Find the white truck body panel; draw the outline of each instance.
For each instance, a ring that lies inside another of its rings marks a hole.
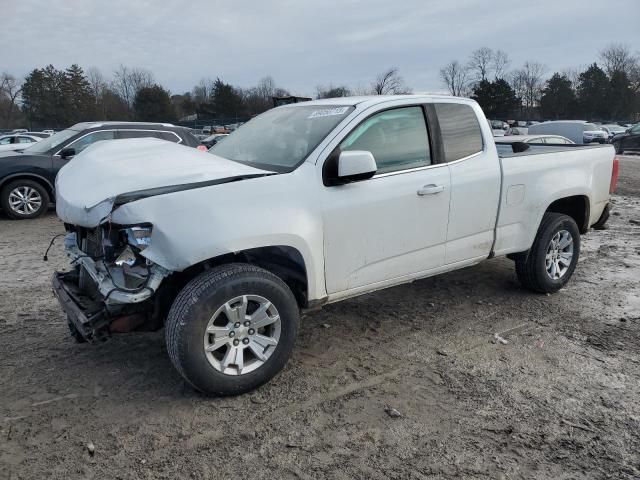
[[[89,148],[64,167],[58,178],[57,212],[65,222],[93,228],[106,219],[118,225],[153,224],[151,243],[140,254],[170,271],[179,271],[221,255],[268,246],[285,246],[298,250],[305,263],[308,301],[329,302],[469,265],[491,256],[524,251],[530,248],[545,210],[554,200],[579,194],[590,199],[589,226],[597,220],[608,202],[613,155],[612,147],[552,149],[547,153],[499,158],[489,126],[480,107],[472,100],[435,96],[386,97],[333,99],[279,107],[296,109],[296,105],[355,105],[356,109],[339,123],[293,172],[227,182],[151,196],[113,207],[117,196],[133,191],[176,184],[264,174],[269,172],[179,146],[152,140],[106,141]],[[324,186],[322,168],[334,148],[363,120],[375,112],[400,106],[436,103],[469,104],[477,115],[485,146],[481,152],[456,161],[378,175],[370,179],[337,186]],[[417,191],[427,186],[444,187],[432,195],[418,195]]]
[[[527,250],[531,246],[544,212],[550,204],[561,198],[578,195],[587,197],[590,205],[589,226],[597,221],[609,200],[609,185],[608,181],[611,177],[612,161],[614,154],[612,146],[602,148],[571,148],[561,152],[543,153],[530,156],[525,155],[501,158],[503,174],[503,193],[500,206],[500,213],[496,231],[495,255],[502,255]]]

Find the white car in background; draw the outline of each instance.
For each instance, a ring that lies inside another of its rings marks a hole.
[[[610,141],[612,137],[616,135],[616,134],[625,133],[626,129],[624,129],[626,128],[616,124],[608,124],[606,125],[602,125],[600,128],[608,134],[608,140]]]
[[[564,121],[549,121],[529,126],[528,134],[533,135],[547,134],[550,135],[559,135],[565,137],[578,144],[583,144],[598,143],[602,144],[607,143],[608,135],[605,131],[601,130],[594,124],[589,122],[578,120],[568,120]]]
[[[501,143],[512,143],[517,142],[537,144],[546,144],[563,145],[574,144],[576,143],[565,137],[557,135],[506,135],[497,141]]]
[[[528,135],[528,128],[523,126],[513,126],[515,127],[511,127],[506,131],[505,136],[521,136]]]
[[[13,134],[11,135],[7,135],[0,137],[0,152],[8,151],[19,150],[26,148],[32,144],[41,140],[43,138],[34,135],[16,134],[18,135]]]

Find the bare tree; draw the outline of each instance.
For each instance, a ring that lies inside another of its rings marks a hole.
[[[86,75],[88,81],[92,92],[97,102],[102,95],[104,90],[107,86],[107,82],[106,82],[102,73],[97,67],[92,67],[87,70]]]
[[[207,78],[202,78],[198,85],[194,86],[192,94],[194,102],[198,105],[209,102],[213,96],[214,86],[214,80]]]
[[[487,47],[483,47],[472,52],[468,65],[468,67],[473,74],[476,81],[483,81],[488,80],[488,76],[489,72],[492,67],[492,63],[494,59],[494,55],[493,50]]]
[[[517,96],[521,98],[523,105],[530,113],[532,108],[538,105],[542,94],[542,90],[544,86],[543,76],[546,69],[545,65],[535,62],[526,62],[521,69],[514,71],[511,76],[510,83]]]
[[[316,87],[316,98],[320,99],[327,98],[334,98],[350,96],[351,92],[347,86],[343,85],[334,86],[332,83],[327,86],[320,85]]]
[[[507,53],[501,50],[496,50],[493,56],[491,63],[495,80],[500,79],[505,77],[507,69],[511,62],[509,57]]]
[[[154,82],[153,74],[147,70],[139,68],[129,68],[121,64],[120,67],[114,72],[113,89],[127,104],[131,110],[136,95],[140,89],[152,86]]]
[[[22,88],[21,83],[12,75],[5,72],[0,75],[0,97],[4,97],[6,105],[6,109],[4,117],[5,124],[8,126],[12,123],[13,116]]]
[[[599,57],[607,74],[611,77],[612,74],[616,72],[622,72],[628,75],[638,63],[638,59],[631,52],[627,45],[614,43],[609,45],[600,52]]]
[[[401,94],[411,93],[410,89],[404,84],[404,80],[399,75],[397,67],[393,67],[382,73],[377,76],[371,87],[374,94],[378,95]]]
[[[587,67],[583,66],[579,66],[574,68],[568,68],[562,71],[562,74],[570,80],[573,91],[576,92],[580,81],[580,76],[581,72],[585,71]]]
[[[467,66],[460,64],[457,60],[453,60],[440,70],[440,78],[452,95],[457,96],[464,96],[468,94],[468,75],[469,71]]]

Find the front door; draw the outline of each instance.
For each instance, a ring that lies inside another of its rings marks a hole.
[[[325,187],[323,194],[325,236],[324,240],[326,284],[327,292],[331,294],[383,282],[387,282],[441,266],[444,262],[450,191],[449,166],[432,164],[425,115],[421,105],[391,109],[375,114],[362,122],[340,144],[340,150],[365,150],[372,153],[378,166],[377,174],[370,179],[339,186]]]

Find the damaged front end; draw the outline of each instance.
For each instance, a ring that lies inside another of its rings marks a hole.
[[[121,333],[137,329],[154,330],[161,327],[162,321],[158,314],[158,299],[155,294],[163,281],[172,272],[146,259],[141,253],[149,244],[153,227],[148,224],[132,226],[118,226],[106,223],[94,228],[86,228],[66,224],[67,233],[64,243],[65,252],[71,260],[72,270],[68,272],[55,272],[52,282],[53,290],[61,305],[67,314],[72,334],[77,338],[94,341],[102,339],[113,333]]]

